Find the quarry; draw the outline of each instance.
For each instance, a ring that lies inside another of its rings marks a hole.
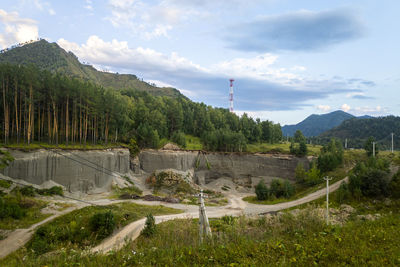
[[[47,187],[60,184],[67,192],[78,192],[92,194],[110,191],[115,177],[128,176],[133,180],[139,182],[153,173],[166,170],[182,174],[197,185],[204,186],[220,179],[231,180],[239,184],[246,184],[250,189],[263,178],[267,183],[274,178],[280,178],[294,181],[294,170],[300,162],[307,170],[310,159],[294,157],[290,155],[246,153],[224,153],[193,151],[159,150],[143,150],[134,158],[130,157],[129,150],[124,148],[114,148],[116,149],[82,151],[78,150],[46,150],[42,149],[28,152],[9,150],[15,160],[6,168],[0,171],[6,176],[33,184],[38,186]]]

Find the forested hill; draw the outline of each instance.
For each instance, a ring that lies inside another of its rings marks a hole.
[[[341,125],[323,133],[318,137],[322,139],[328,139],[332,137],[338,138],[342,140],[348,139],[348,146],[351,147],[358,148],[363,147],[365,140],[369,137],[374,137],[378,144],[383,149],[389,149],[391,146],[391,133],[394,133],[395,148],[400,149],[400,117],[390,116],[383,117],[362,119],[356,118],[344,121]]]
[[[71,143],[84,144],[88,143],[99,144],[106,144],[110,142],[119,142],[130,143],[132,148],[137,144],[143,148],[158,148],[161,139],[168,139],[185,146],[185,134],[200,137],[205,149],[220,151],[245,151],[247,143],[268,142],[275,143],[282,139],[281,126],[268,121],[254,120],[245,114],[240,117],[226,109],[216,108],[200,103],[195,103],[184,97],[152,96],[146,92],[130,89],[115,90],[111,88],[105,88],[96,84],[67,76],[39,69],[33,65],[26,66],[20,65],[0,64],[0,123],[1,127],[0,132],[2,143],[24,143],[39,142],[57,144],[63,143],[67,145]]]
[[[310,137],[313,136],[317,136],[326,131],[341,124],[344,121],[348,119],[354,118],[354,116],[348,113],[339,110],[330,113],[319,115],[313,114],[308,117],[299,123],[295,125],[286,125],[282,127],[282,132],[284,136],[293,136],[296,130],[301,130],[304,136]]]
[[[0,54],[0,63],[9,63],[19,65],[25,65],[34,64],[40,69],[58,73],[92,82],[99,85],[116,89],[135,89],[141,91],[145,91],[156,96],[169,96],[174,97],[181,96],[180,92],[173,88],[160,88],[149,84],[138,79],[135,75],[127,74],[118,74],[98,71],[90,65],[81,64],[76,56],[71,52],[67,52],[55,43],[50,43],[42,39],[39,41],[16,47]]]

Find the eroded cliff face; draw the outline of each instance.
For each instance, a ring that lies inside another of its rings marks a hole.
[[[62,185],[68,190],[72,192],[80,191],[85,193],[106,191],[110,190],[113,177],[108,170],[124,174],[129,173],[129,150],[125,149],[112,149],[108,150],[90,151],[39,150],[31,152],[25,152],[10,150],[11,154],[15,159],[9,166],[2,171],[3,174],[12,178],[21,179],[34,184],[41,185],[46,182],[51,181]]]
[[[189,175],[197,184],[207,184],[219,178],[229,178],[243,180],[249,180],[254,186],[261,178],[268,182],[273,178],[281,178],[293,180],[296,166],[301,162],[307,170],[309,166],[309,160],[305,158],[299,158],[288,155],[281,155],[234,153],[201,153],[192,151],[142,150],[136,159],[130,159],[129,149],[118,149],[85,151],[39,150],[31,152],[10,151],[15,160],[1,172],[7,176],[17,179],[21,179],[33,184],[42,185],[48,182],[54,182],[63,186],[70,192],[76,192],[91,193],[109,191],[113,180],[110,170],[119,174],[128,174],[130,169],[136,174],[143,176],[149,175],[156,171],[171,170]]]
[[[222,177],[229,177],[235,179],[245,179],[257,177],[260,178],[282,178],[294,180],[295,170],[296,166],[301,162],[307,170],[309,166],[309,159],[305,158],[299,158],[288,155],[255,154],[221,153],[207,153],[203,154],[198,152],[182,151],[144,150],[139,155],[140,170],[147,173],[151,173],[157,170],[168,169],[174,169],[180,171],[187,171],[192,170],[194,174],[194,179],[201,184],[208,183],[213,180]]]

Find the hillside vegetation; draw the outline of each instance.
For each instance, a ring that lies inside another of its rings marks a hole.
[[[339,110],[330,113],[319,115],[313,114],[308,117],[299,123],[295,125],[286,125],[282,127],[282,131],[284,136],[293,136],[298,129],[307,137],[313,136],[317,136],[322,133],[339,125],[344,121],[355,117],[348,113]]]
[[[173,98],[165,96],[153,96],[147,93],[133,89],[114,90],[77,79],[39,69],[32,65],[26,67],[22,66],[6,64],[0,64],[0,84],[1,96],[0,109],[3,113],[0,120],[2,126],[1,135],[4,144],[22,143],[30,145],[35,142],[43,142],[53,144],[63,144],[67,147],[71,144],[83,144],[90,143],[94,145],[114,143],[121,141],[129,145],[133,153],[139,148],[158,148],[161,139],[169,139],[181,146],[186,147],[186,137],[190,134],[189,140],[198,142],[200,138],[205,149],[216,151],[246,151],[247,144],[262,142],[276,143],[282,139],[282,135],[280,125],[267,121],[254,120],[245,114],[240,117],[226,109],[210,107],[202,103],[195,103],[184,97]]]
[[[394,133],[394,147],[397,148],[400,146],[400,139],[398,138],[400,135],[400,117],[392,116],[362,119],[351,119],[343,122],[341,125],[323,133],[317,138],[321,141],[327,140],[333,137],[343,140],[348,139],[348,147],[357,148],[362,148],[366,140],[370,137],[374,137],[377,144],[382,150],[391,148],[391,133]]]
[[[7,63],[19,65],[28,65],[33,64],[42,70],[46,70],[55,73],[64,74],[70,77],[78,78],[105,87],[109,87],[115,89],[133,89],[146,92],[156,96],[167,96],[176,97],[181,96],[180,92],[173,88],[160,88],[149,84],[138,79],[135,75],[127,74],[120,74],[104,72],[96,70],[93,66],[89,65],[81,64],[76,56],[72,52],[68,52],[63,49],[56,43],[50,43],[42,39],[42,40],[11,49],[4,53],[0,54],[0,63]]]

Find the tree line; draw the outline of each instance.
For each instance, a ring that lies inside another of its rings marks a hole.
[[[24,143],[29,144],[35,141],[56,144],[62,143],[67,145],[73,143],[107,144],[111,142],[124,142],[129,143],[133,138],[139,146],[157,148],[161,138],[171,139],[174,135],[188,134],[200,137],[207,149],[221,151],[244,151],[247,143],[264,142],[275,143],[282,139],[281,125],[268,121],[253,120],[246,113],[240,117],[222,108],[214,108],[203,103],[195,103],[184,97],[153,96],[145,92],[129,89],[118,90],[107,88],[79,79],[65,76],[38,69],[34,66],[22,66],[6,64],[0,64],[0,82],[2,99],[0,107],[3,114],[0,119],[2,127],[1,135],[4,143]]]

